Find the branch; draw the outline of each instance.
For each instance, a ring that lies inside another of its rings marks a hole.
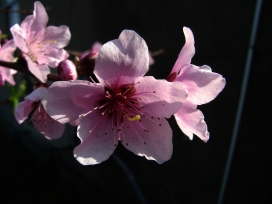
[[[150,53],[151,56],[153,57],[164,53],[164,49],[161,49]]]
[[[75,56],[79,56],[83,53],[82,52],[71,50],[65,50],[70,54]]]
[[[24,65],[24,63],[22,64],[23,63],[13,62],[8,62],[0,60],[0,66],[7,68],[13,69],[23,73],[30,76],[34,77],[36,80],[36,78],[28,69],[27,64]],[[59,75],[50,73],[50,74],[47,75],[47,79],[53,81],[61,81],[63,80]]]
[[[17,62],[8,62],[0,60],[0,66],[3,66],[4,67],[13,69],[28,75],[34,77],[34,76],[28,69],[26,63],[25,65]]]

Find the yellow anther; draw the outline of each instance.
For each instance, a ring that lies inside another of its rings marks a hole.
[[[140,115],[136,115],[135,117],[131,118],[128,117],[129,121],[133,121],[140,120]]]
[[[56,40],[51,39],[51,40],[44,41],[40,43],[39,44],[43,45],[47,43],[56,43]]]
[[[38,45],[36,47],[40,48],[42,46],[48,43],[55,43],[53,44],[57,43],[57,41],[52,39],[44,41],[36,44]]]

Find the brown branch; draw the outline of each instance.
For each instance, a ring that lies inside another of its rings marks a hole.
[[[50,74],[47,75],[47,79],[53,81],[63,81],[63,80],[59,75],[50,73]]]
[[[162,49],[155,51],[150,53],[150,54],[152,57],[157,56],[164,53],[164,49]]]
[[[16,62],[8,62],[0,60],[0,66],[3,66],[4,67],[13,69],[28,75],[31,76],[35,77],[34,76],[28,69],[26,64],[25,67],[23,64]]]
[[[70,54],[75,56],[79,56],[83,53],[82,52],[71,50],[65,50]]]
[[[25,74],[33,77],[36,78],[28,69],[27,66],[27,64],[24,65],[20,63],[16,62],[11,62],[1,61],[0,59],[0,66],[7,68],[13,69],[17,71],[21,72]],[[63,80],[59,75],[50,73],[50,74],[47,75],[47,79],[53,81],[61,81]]]

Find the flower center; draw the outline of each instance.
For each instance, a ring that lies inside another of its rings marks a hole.
[[[36,58],[32,52],[30,52],[26,54],[31,60],[33,62],[37,63]]]
[[[34,55],[34,53],[44,53],[45,56],[46,51],[48,51],[48,48],[52,45],[50,44],[55,44],[57,43],[56,40],[52,39],[46,40],[38,43],[37,41],[36,43],[36,39],[33,39],[33,42],[28,45],[29,52],[28,53],[24,53],[31,59],[31,61],[38,64],[37,58]]]
[[[45,127],[49,124],[46,123],[51,121],[53,123],[54,121],[47,113],[44,108],[40,101],[38,102],[33,103],[33,106],[37,106],[33,109],[35,109],[31,118],[30,121],[37,123],[43,122],[44,123],[44,127]]]
[[[159,126],[162,126],[161,122],[159,117],[155,118],[154,114],[145,109],[143,105],[144,104],[140,96],[144,96],[151,94],[157,94],[155,90],[150,91],[146,92],[136,92],[136,86],[141,82],[138,82],[134,84],[125,84],[121,86],[117,86],[109,84],[104,88],[104,93],[101,99],[98,101],[97,106],[87,113],[80,116],[83,117],[94,111],[99,111],[102,116],[93,126],[89,133],[92,134],[93,130],[97,128],[101,128],[99,124],[102,118],[107,117],[110,121],[108,125],[102,127],[105,128],[105,135],[107,135],[109,131],[112,131],[115,147],[117,145],[119,139],[122,143],[125,139],[126,135],[124,135],[122,130],[125,128],[130,128],[145,145],[146,142],[142,135],[138,133],[138,130],[144,132],[144,134],[149,134],[149,127],[145,124],[153,123]],[[130,124],[125,122],[125,120],[133,123]],[[127,141],[124,145],[129,145]],[[145,121],[143,124],[142,120]]]
[[[105,87],[104,97],[103,98],[99,103],[100,107],[98,108],[101,110],[101,114],[104,115],[108,114],[109,115],[114,119],[116,124],[114,125],[118,126],[119,120],[122,124],[124,119],[128,119],[129,121],[133,121],[140,120],[140,117],[139,112],[142,108],[140,98],[134,96],[135,91],[135,85],[137,84],[127,84],[125,85],[121,85],[123,86],[116,88],[110,87]]]

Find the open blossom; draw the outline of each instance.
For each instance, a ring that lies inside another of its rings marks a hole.
[[[67,81],[55,82],[49,87],[46,99],[42,101],[47,112],[55,119],[62,123],[78,120],[78,136],[82,143],[74,149],[74,155],[79,162],[85,165],[92,164],[97,164],[109,158],[120,141],[127,149],[140,156],[144,156],[148,159],[162,163],[170,159],[172,152],[172,131],[166,119],[178,111],[187,96],[186,88],[179,82],[174,82],[170,83],[165,80],[157,80],[150,76],[143,77],[148,70],[149,57],[147,45],[143,39],[134,31],[124,30],[120,35],[118,39],[109,42],[103,45],[97,57],[94,73],[99,81],[99,83],[92,83],[85,81]]]
[[[195,53],[194,41],[194,37],[192,32],[189,28],[185,27],[183,29],[186,41],[170,74],[167,79],[169,81],[178,81],[183,83],[186,87],[189,94],[180,110],[174,115],[177,122],[183,133],[187,135],[191,139],[193,139],[193,134],[197,135],[201,139],[206,142],[209,138],[209,133],[207,129],[207,125],[204,120],[204,116],[202,112],[197,109],[197,105],[205,104],[211,101],[221,92],[225,85],[225,79],[219,74],[213,72],[209,66],[204,65],[200,67],[190,64],[191,60]]]
[[[23,122],[27,119],[29,114],[33,111],[32,115],[31,120],[36,129],[43,134],[48,139],[57,139],[61,137],[64,131],[65,126],[57,121],[56,121],[48,115],[43,106],[41,102],[41,99],[45,96],[48,89],[43,87],[41,87],[34,90],[30,95],[26,96],[24,101],[19,103],[15,110],[15,117],[17,121],[21,124]]]
[[[29,114],[33,111],[32,118],[31,116],[31,121],[38,131],[45,135],[46,139],[58,139],[62,134],[64,130],[64,125],[56,121],[47,114],[41,102],[41,99],[45,96],[48,89],[43,87],[41,87],[34,90],[30,95],[26,96],[24,101],[19,103],[15,110],[15,117],[19,123],[23,122],[27,119]]]
[[[8,62],[12,62],[14,59],[13,54],[16,48],[16,47],[13,40],[8,40],[10,41],[5,42],[1,48],[1,43],[0,46],[0,60]],[[15,85],[15,82],[13,76],[13,75],[18,72],[12,69],[7,68],[0,66],[0,86],[3,86],[5,82],[6,81],[10,83],[11,85]],[[0,30],[0,34],[1,36],[1,32]]]
[[[65,47],[69,43],[71,36],[68,26],[58,26],[60,27],[50,26],[46,27],[48,20],[48,16],[43,5],[39,2],[35,2],[33,15],[27,16],[20,26],[17,24],[11,27],[11,32],[13,35],[16,46],[22,51],[22,55],[27,62],[29,71],[42,82],[45,83],[47,80],[47,76],[50,72],[49,66],[53,68],[57,67],[60,62],[68,58],[68,53],[61,48]]]

